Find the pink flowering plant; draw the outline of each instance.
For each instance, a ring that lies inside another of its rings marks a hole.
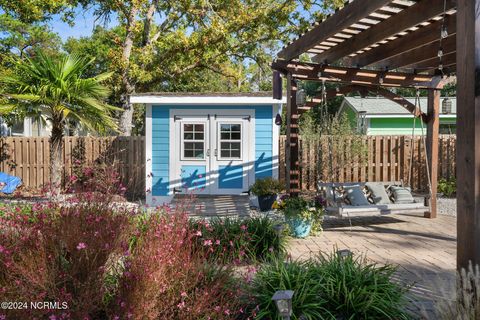
[[[266,260],[269,256],[281,254],[285,249],[285,240],[276,233],[272,221],[266,217],[261,218],[233,219],[226,218],[226,219],[217,218],[209,220],[198,220],[191,223],[196,239],[197,246],[204,250],[209,261],[226,264],[232,263],[237,264],[244,264],[260,260]]]
[[[124,255],[129,231],[129,220],[128,213],[109,206],[93,196],[91,202],[71,202],[62,204],[50,202],[29,206],[29,212],[20,206],[10,207],[0,218],[0,301],[41,301],[65,303],[69,308],[51,309],[5,310],[7,318],[91,319],[101,317],[105,314],[104,299],[109,290],[105,283],[105,278],[112,264],[112,257]]]
[[[197,245],[197,238],[201,236],[199,230],[190,229],[189,219],[186,213],[180,209],[172,210],[168,207],[163,207],[150,214],[143,217],[138,229],[135,240],[132,244],[131,256],[125,260],[125,271],[120,280],[120,290],[114,303],[112,318],[128,315],[126,318],[139,319],[237,319],[241,314],[241,307],[238,297],[241,293],[240,288],[237,284],[229,267],[208,263],[206,259],[206,252]],[[214,240],[204,239],[200,246],[210,247],[214,245]]]

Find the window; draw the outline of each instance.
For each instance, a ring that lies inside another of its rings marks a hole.
[[[190,159],[204,159],[205,155],[205,142],[204,138],[205,136],[204,130],[205,128],[204,124],[192,123],[183,123],[183,158]]]
[[[241,124],[231,124],[222,123],[220,126],[220,158],[237,159],[241,159],[241,131],[242,129]]]

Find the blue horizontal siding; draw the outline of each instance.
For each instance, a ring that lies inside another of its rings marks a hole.
[[[272,157],[273,145],[273,112],[271,106],[265,107],[260,107],[260,106],[255,109],[255,162],[254,167],[256,179],[268,177],[272,176],[273,161]]]

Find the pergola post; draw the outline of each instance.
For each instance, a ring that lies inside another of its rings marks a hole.
[[[457,144],[457,270],[468,268],[469,264],[480,265],[480,17],[479,12],[480,0],[459,0],[457,8]]]
[[[299,155],[298,122],[299,115],[296,100],[297,86],[296,82],[293,78],[291,73],[287,73],[287,96],[286,129],[286,150],[285,154],[286,158],[286,177],[287,191],[290,195],[295,196],[299,194]]]
[[[440,101],[441,91],[437,89],[428,89],[428,99],[427,116],[428,114],[426,143],[428,167],[429,172],[431,193],[430,204],[430,212],[424,214],[426,218],[437,218],[437,187],[438,173],[439,131],[439,121]]]

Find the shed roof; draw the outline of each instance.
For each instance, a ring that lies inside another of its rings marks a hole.
[[[377,115],[381,116],[385,116],[389,115],[394,116],[413,116],[410,112],[397,103],[385,98],[381,97],[367,97],[363,98],[359,97],[345,97],[344,101],[357,112],[366,112],[367,116],[373,116]],[[420,107],[423,112],[427,112],[427,97],[420,97]],[[452,113],[448,114],[452,116],[456,115],[456,98],[451,96],[452,106]],[[415,105],[415,98],[413,97],[404,98]]]
[[[282,104],[286,102],[285,96],[281,100],[272,98],[272,92],[153,92],[149,93],[138,93],[130,95],[130,103],[138,103],[166,105],[235,105],[258,104],[262,104],[266,105],[273,104]]]

